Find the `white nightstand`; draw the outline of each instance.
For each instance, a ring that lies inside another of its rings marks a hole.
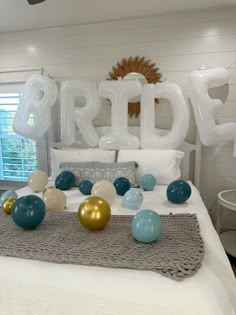
[[[230,231],[224,232],[220,234],[221,227],[222,211],[222,207],[224,207],[233,211],[236,211],[236,189],[234,190],[227,190],[223,191],[218,194],[217,203],[216,229],[217,231],[220,236],[221,241],[226,252],[232,256],[236,257],[236,230],[234,231]]]

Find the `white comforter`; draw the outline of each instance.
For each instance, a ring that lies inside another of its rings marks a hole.
[[[214,229],[206,209],[196,188],[192,186],[192,196],[186,204],[180,205],[174,205],[167,202],[165,196],[166,186],[157,186],[154,192],[145,192],[142,208],[150,208],[161,214],[174,213],[197,213],[201,228],[201,233],[205,243],[205,255],[201,269],[196,275],[181,282],[177,282],[153,272],[81,266],[77,265],[47,263],[37,261],[6,257],[0,257],[0,315],[25,315],[29,314],[40,315],[96,315],[118,314],[127,315],[137,314],[164,315],[229,315],[236,314],[236,282],[230,266],[217,234]],[[67,192],[68,199],[67,210],[77,211],[79,203],[86,197],[81,195],[76,188]],[[112,215],[123,214],[134,214],[138,212],[122,208],[122,198],[118,197],[112,207]],[[20,196],[31,193],[28,187],[18,191]]]

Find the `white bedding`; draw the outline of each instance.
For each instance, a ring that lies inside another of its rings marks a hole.
[[[144,192],[144,201],[142,208],[150,208],[161,214],[174,213],[196,213],[201,227],[201,232],[205,245],[205,255],[201,269],[196,275],[181,282],[177,282],[153,272],[81,266],[77,265],[47,263],[37,261],[6,257],[0,257],[0,315],[25,315],[29,314],[40,315],[100,315],[115,314],[130,315],[134,314],[183,315],[229,315],[236,314],[236,282],[232,270],[218,236],[213,227],[206,209],[196,188],[192,184],[192,196],[186,204],[180,205],[174,205],[167,202],[165,194],[166,186],[157,186],[153,192]],[[79,203],[86,198],[76,188],[66,193],[68,198],[67,211],[77,211]],[[122,197],[117,197],[112,207],[112,215],[134,214],[138,212],[122,208]],[[26,187],[18,191],[19,196],[31,194],[30,190]]]

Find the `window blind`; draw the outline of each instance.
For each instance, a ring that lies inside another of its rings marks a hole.
[[[37,169],[37,161],[36,142],[30,139],[25,138],[15,133],[12,127],[14,116],[20,101],[21,93],[0,93],[0,180],[15,181],[27,181],[29,174],[33,171]]]

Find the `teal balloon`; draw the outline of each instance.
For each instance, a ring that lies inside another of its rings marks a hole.
[[[3,204],[6,199],[12,197],[17,199],[18,197],[17,193],[16,192],[12,190],[9,190],[5,192],[1,195],[0,200],[0,206],[2,207]]]
[[[140,211],[136,214],[132,220],[131,227],[131,231],[134,238],[135,239],[140,242],[145,243],[149,243],[154,241],[158,239],[160,236],[162,232],[163,226],[161,218],[155,211],[149,209],[145,209]]]
[[[156,184],[156,178],[151,174],[147,174],[143,175],[140,179],[140,184],[144,191],[152,191],[154,188]]]
[[[83,180],[79,182],[78,187],[79,190],[82,194],[87,195],[91,195],[92,187],[93,187],[93,183],[91,181],[87,180]]]
[[[63,171],[56,177],[55,184],[56,188],[60,189],[61,190],[68,190],[72,188],[75,184],[76,179],[74,174],[72,172],[68,171]]]
[[[12,208],[11,214],[12,218],[16,225],[24,229],[33,229],[37,227],[43,220],[45,216],[46,212],[46,208],[45,204],[42,199],[37,196],[33,195],[27,195],[17,199]]]
[[[167,198],[169,201],[175,204],[181,204],[185,202],[190,198],[191,194],[191,187],[186,181],[182,180],[176,180],[174,181],[168,185],[166,192]]]
[[[131,188],[131,184],[127,178],[123,177],[118,177],[120,178],[115,179],[113,183],[114,186],[116,190],[116,193],[121,196],[125,196],[123,195]]]
[[[135,210],[139,209],[143,202],[143,195],[140,189],[134,188],[132,188],[126,192],[123,198],[123,206],[126,208],[130,209]]]

